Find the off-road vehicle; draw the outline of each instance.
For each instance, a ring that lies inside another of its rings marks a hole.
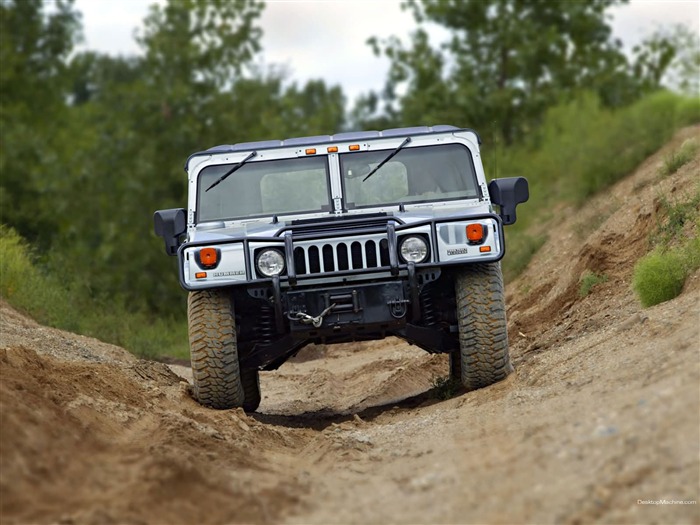
[[[443,125],[222,145],[191,155],[186,162],[189,189],[187,208],[157,211],[154,217],[156,234],[164,239],[167,254],[178,257],[180,283],[189,292],[188,313],[194,397],[203,405],[221,409],[240,407],[253,412],[260,404],[259,371],[276,369],[310,342],[324,344],[381,339],[392,334],[429,352],[450,354],[450,375],[469,390],[485,387],[506,377],[510,371],[502,274],[499,262],[505,252],[503,226],[516,221],[516,206],[530,197],[526,178],[497,179],[487,184],[481,161],[479,136],[472,130]]]

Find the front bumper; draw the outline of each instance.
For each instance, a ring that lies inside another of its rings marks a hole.
[[[423,235],[429,239],[430,255],[425,262],[413,265],[415,270],[473,263],[498,261],[505,255],[505,245],[501,218],[494,214],[482,214],[475,216],[463,216],[435,219],[404,225],[397,217],[388,217],[385,225],[353,229],[351,234],[329,230],[319,234],[317,229],[312,234],[287,225],[270,237],[254,237],[230,238],[214,243],[210,241],[185,243],[178,250],[180,281],[183,288],[189,291],[226,286],[271,286],[277,278],[283,287],[307,286],[322,283],[331,286],[338,283],[357,282],[407,276],[410,264],[403,262],[398,254],[398,245],[404,235]],[[256,271],[254,262],[257,250],[270,247],[278,249],[284,253],[286,267],[283,274],[275,278],[261,278]],[[195,255],[199,249],[213,246],[221,251],[221,260],[218,266],[211,270],[199,267]],[[463,233],[466,223],[482,222],[488,234],[482,244],[474,245],[465,239]],[[310,255],[316,253],[318,265],[310,264]],[[353,250],[357,248],[359,256],[355,258]]]

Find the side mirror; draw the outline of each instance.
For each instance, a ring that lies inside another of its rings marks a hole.
[[[163,238],[165,243],[165,250],[168,255],[176,255],[179,244],[179,237],[186,231],[186,209],[177,209],[159,210],[154,213],[154,220],[155,234]]]
[[[516,222],[516,206],[521,203],[526,202],[529,198],[529,187],[527,179],[520,177],[497,179],[490,182],[488,186],[489,195],[492,203],[500,207],[500,216],[504,225],[509,225]]]

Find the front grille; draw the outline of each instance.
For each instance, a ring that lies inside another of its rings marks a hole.
[[[297,275],[321,274],[326,272],[369,269],[389,266],[389,258],[388,243],[385,236],[370,236],[372,238],[319,241],[296,242],[294,250],[294,262]]]

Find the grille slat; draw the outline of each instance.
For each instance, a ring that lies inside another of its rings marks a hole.
[[[357,270],[377,268],[389,265],[388,244],[385,236],[376,235],[371,238],[366,237],[350,241],[346,239],[339,239],[330,241],[326,240],[319,242],[308,241],[296,242],[294,250],[297,275],[321,274],[327,272],[349,270]]]

